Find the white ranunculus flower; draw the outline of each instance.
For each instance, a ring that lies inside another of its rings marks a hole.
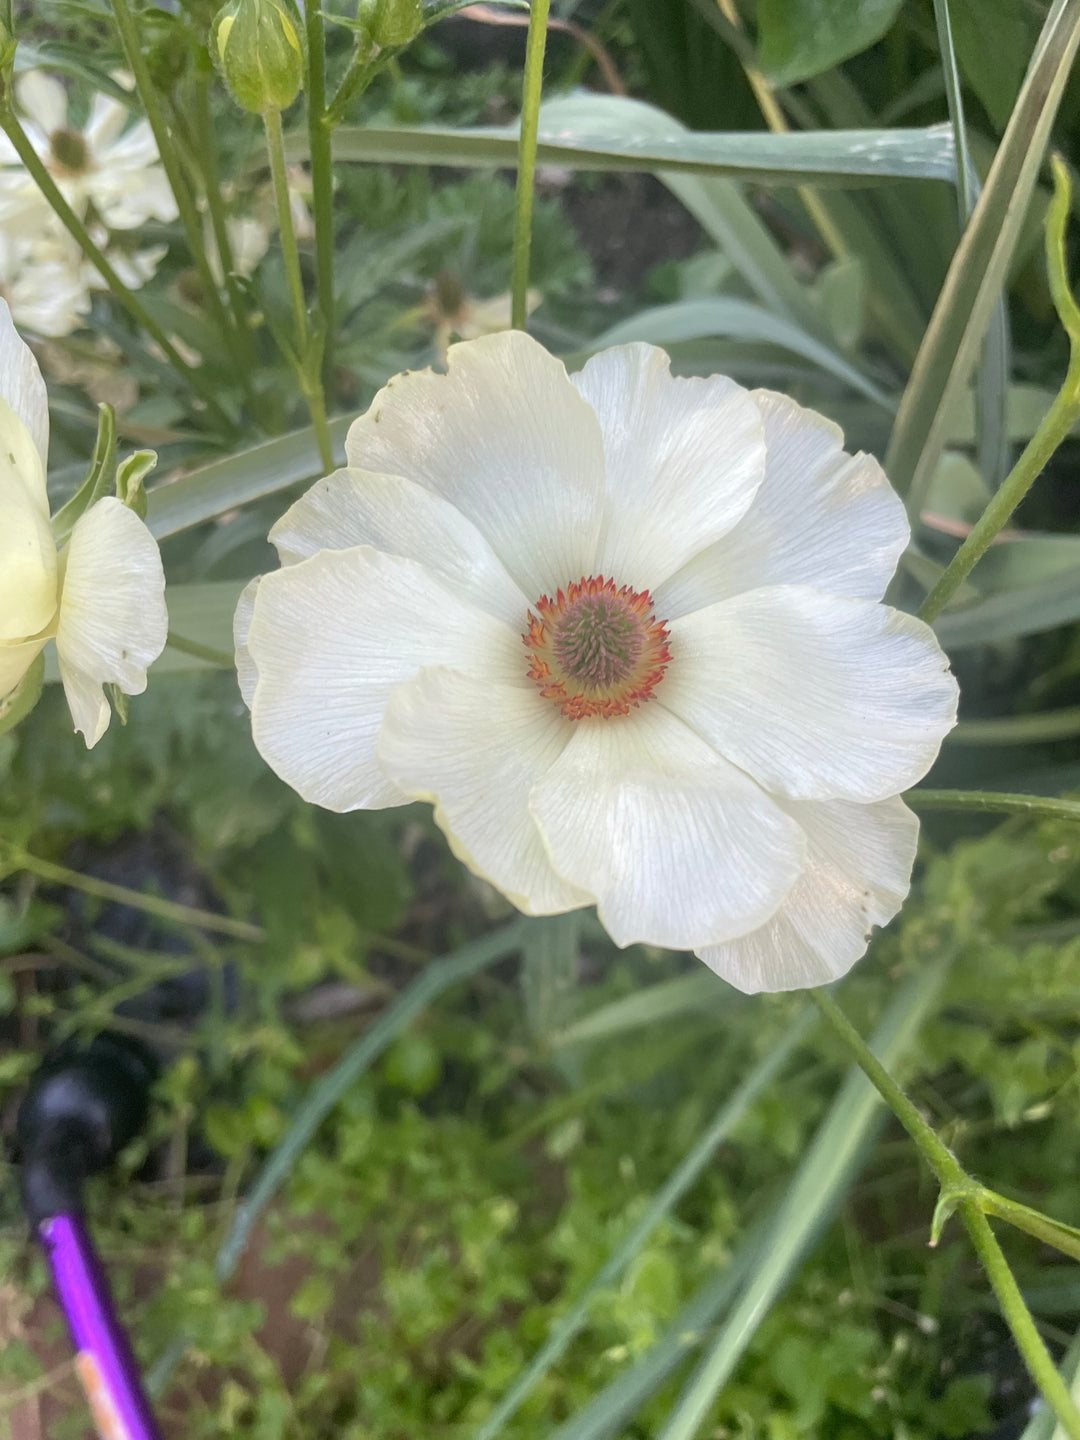
[[[428,800],[456,855],[530,913],[555,913],[594,903],[614,940],[690,949],[743,991],[792,989],[836,979],[864,952],[871,927],[893,917],[909,887],[918,823],[897,796],[926,773],[955,717],[958,690],[929,627],[879,602],[909,535],[903,508],[874,458],[844,453],[838,427],[777,393],[745,390],[728,378],[674,379],[663,351],[639,344],[599,353],[575,376],[524,334],[512,331],[451,347],[448,374],[410,373],[392,379],[347,436],[348,466],[316,484],[271,531],[283,567],[247,587],[236,620],[238,670],[258,747],[271,766],[309,801],[340,811]]]
[[[110,713],[103,686],[111,682],[130,695],[145,690],[147,667],[163,650],[167,632],[163,571],[157,545],[144,523],[116,497],[101,498],[79,517],[65,546],[58,552],[51,530],[46,478],[49,421],[45,387],[34,356],[15,330],[7,305],[0,300],[0,702],[16,688],[49,640],[55,640],[62,680],[74,723],[91,748],[108,728]]]
[[[84,219],[91,206],[104,226],[117,231],[136,228],[152,218],[168,223],[177,217],[176,203],[161,164],[152,130],[145,118],[130,122],[131,109],[110,95],[94,95],[86,123],[81,128],[69,123],[67,90],[59,80],[39,70],[24,73],[16,83],[16,93],[28,138],[74,211]],[[52,214],[6,137],[0,138],[0,221],[6,229],[38,234],[44,216]]]
[[[0,298],[6,299],[13,320],[21,328],[44,338],[60,338],[79,328],[91,307],[90,288],[80,255],[71,253],[70,237],[53,236],[46,227],[35,237],[11,233],[0,224]]]

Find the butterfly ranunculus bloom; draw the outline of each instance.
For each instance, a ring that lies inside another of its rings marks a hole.
[[[270,765],[306,799],[339,812],[429,800],[455,854],[530,914],[554,913],[594,904],[614,941],[690,949],[743,991],[793,989],[837,978],[865,951],[871,927],[893,917],[909,887],[918,823],[898,795],[928,770],[955,717],[958,690],[929,627],[879,602],[909,536],[903,508],[874,458],[845,453],[837,426],[779,394],[746,390],[726,377],[674,379],[663,351],[637,344],[598,353],[575,376],[524,333],[504,333],[451,347],[448,374],[408,373],[392,379],[348,433],[348,466],[316,484],[271,531],[283,567],[248,586],[237,613],[238,668],[257,746]]]
[[[111,682],[128,694],[140,694],[146,687],[146,668],[164,649],[167,632],[163,569],[157,545],[144,523],[116,497],[99,498],[77,521],[59,552],[51,529],[46,477],[49,424],[46,390],[36,360],[14,328],[7,305],[0,299],[0,703],[14,692],[50,639],[55,641],[61,678],[75,726],[91,748],[107,729],[111,713],[102,687]]]

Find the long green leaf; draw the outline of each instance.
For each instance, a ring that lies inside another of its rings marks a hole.
[[[945,440],[946,418],[959,393],[967,386],[1018,240],[1060,100],[1080,38],[1080,0],[1055,0],[1030,66],[1025,83],[996,156],[985,187],[954,256],[900,406],[884,464],[893,482],[907,497],[910,514],[919,514]]]
[[[808,1009],[793,1022],[781,1039],[749,1073],[662,1186],[633,1227],[592,1278],[567,1312],[556,1323],[546,1341],[478,1431],[475,1440],[494,1440],[503,1425],[509,1421],[541,1378],[551,1369],[587,1321],[595,1294],[616,1282],[662,1220],[700,1176],[720,1144],[724,1142],[755,1099],[776,1076],[806,1035],[815,1017]],[[721,988],[715,976],[710,976],[715,988]]]
[[[775,1228],[764,1248],[764,1256],[679,1398],[658,1440],[693,1440],[716,1397],[744,1353],[758,1327],[804,1257],[824,1221],[832,1212],[853,1178],[864,1142],[881,1111],[881,1099],[860,1070],[850,1074],[791,1184]],[[947,972],[945,963],[927,967],[908,983],[894,1001],[871,1043],[875,1053],[892,1069],[910,1044],[936,999]]]
[[[760,307],[738,299],[719,298],[686,300],[645,310],[608,330],[592,344],[595,350],[640,339],[661,345],[709,337],[719,337],[777,346],[808,360],[884,408],[890,408],[888,397],[841,354],[809,335],[797,325]]]
[[[549,102],[540,111],[539,162],[602,171],[679,171],[699,175],[777,184],[810,183],[847,186],[893,179],[931,178],[953,180],[954,144],[951,129],[946,124],[918,129],[794,132],[776,135],[763,132],[693,132],[680,129],[666,138],[655,134],[656,108],[625,97],[574,96]],[[516,125],[501,127],[340,127],[333,136],[336,160],[488,168],[513,167],[516,156]],[[288,152],[292,159],[306,158],[306,137],[298,132],[289,137]]]
[[[694,973],[644,987],[628,995],[597,1008],[550,1037],[552,1047],[561,1048],[602,1039],[682,1014],[718,1011],[735,997],[730,988],[718,983],[716,977],[702,968]]]
[[[250,501],[272,494],[304,480],[316,478],[323,472],[313,429],[309,427],[260,444],[222,460],[214,461],[176,480],[148,489],[147,525],[159,541]],[[344,463],[344,438],[353,417],[341,417],[330,422],[330,433],[337,463]]]
[[[1074,570],[1056,575],[1044,581],[1004,592],[979,603],[954,611],[948,611],[936,620],[934,627],[940,641],[948,651],[976,644],[993,643],[1043,631],[1080,620],[1080,573]]]

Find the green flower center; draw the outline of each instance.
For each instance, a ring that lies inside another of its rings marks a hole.
[[[618,685],[631,673],[640,658],[644,640],[641,623],[616,594],[601,592],[594,595],[583,595],[562,620],[554,640],[555,657],[568,677],[588,687],[596,688]]]
[[[82,175],[90,169],[90,151],[82,134],[75,129],[62,128],[53,132],[49,137],[51,153],[55,169],[67,175]]]

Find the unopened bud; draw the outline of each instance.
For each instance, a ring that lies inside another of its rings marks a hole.
[[[247,111],[261,115],[272,109],[283,110],[293,102],[303,85],[306,55],[303,25],[294,0],[229,0],[214,19],[211,35],[211,53],[233,98]]]
[[[423,27],[423,0],[357,0],[356,29],[374,54],[381,50],[399,48],[409,43]]]

